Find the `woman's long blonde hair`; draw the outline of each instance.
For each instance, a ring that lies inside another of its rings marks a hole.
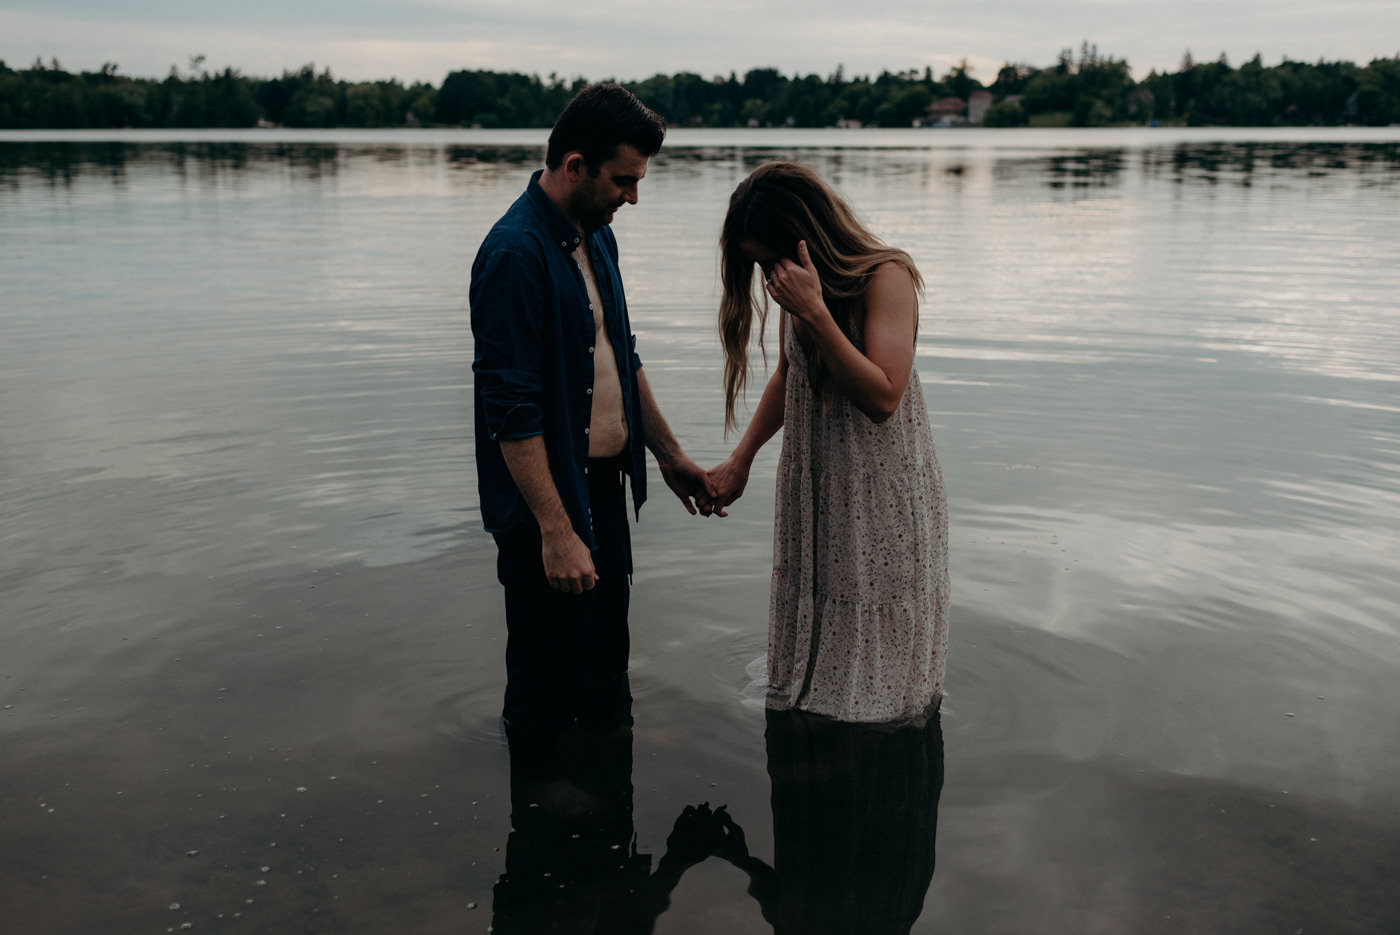
[[[726,432],[735,425],[735,401],[746,390],[752,319],[757,316],[761,350],[768,311],[768,295],[756,303],[753,286],[754,261],[741,250],[741,243],[755,243],[797,263],[797,243],[804,240],[821,283],[826,304],[842,330],[851,335],[851,319],[877,267],[895,261],[907,270],[921,293],[923,280],[907,252],[888,246],[864,228],[844,201],[811,170],[790,162],[769,162],[756,169],[733,191],[720,236],[722,294],[718,324],[725,357]],[[809,370],[814,388],[827,403],[835,398],[819,351],[808,351]]]

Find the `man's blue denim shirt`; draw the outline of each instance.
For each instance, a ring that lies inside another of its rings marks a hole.
[[[488,233],[473,262],[469,295],[474,341],[475,448],[482,517],[487,532],[501,532],[534,519],[504,462],[498,442],[544,435],[551,474],[577,535],[591,548],[597,548],[589,512],[587,470],[594,364],[595,321],[582,272],[572,255],[583,236],[539,186],[540,171],[534,173],[525,191]],[[634,511],[645,501],[645,461],[640,392],[635,373],[641,366],[630,329],[614,234],[607,226],[589,235],[589,254],[604,306],[605,323],[619,371],[629,442],[622,457],[631,479]]]

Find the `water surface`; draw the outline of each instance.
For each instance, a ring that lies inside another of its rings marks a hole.
[[[1400,859],[1400,582],[1400,133],[1384,131],[674,132],[616,227],[641,356],[668,418],[694,458],[723,458],[715,241],[728,192],[758,162],[797,157],[832,179],[876,232],[911,251],[927,279],[917,361],[950,494],[954,604],[947,697],[937,751],[936,871],[859,833],[849,793],[873,780],[857,768],[825,780],[828,823],[792,811],[791,777],[809,768],[774,745],[750,680],[764,649],[776,441],[728,521],[690,519],[659,481],[634,533],[633,674],[637,727],[632,743],[581,753],[575,800],[514,784],[495,722],[504,681],[502,604],[475,497],[467,277],[475,246],[542,158],[543,132],[0,134],[0,786],[0,929],[22,931],[158,930],[332,932],[522,930],[509,908],[522,876],[550,873],[565,913],[608,915],[632,889],[662,894],[655,932],[768,931],[744,859],[708,858],[715,807],[742,831],[747,857],[823,894],[854,853],[850,898],[893,931],[887,907],[923,903],[912,931],[1390,932],[1400,928],[1400,895],[1388,872]],[[816,764],[855,762],[882,741],[857,735]],[[936,818],[927,796],[913,807],[920,822]],[[818,862],[783,873],[805,851]]]

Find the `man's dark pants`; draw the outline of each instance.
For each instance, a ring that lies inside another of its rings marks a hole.
[[[620,459],[592,459],[589,464],[590,511],[598,547],[592,554],[598,581],[592,590],[576,595],[550,588],[544,574],[539,527],[533,521],[495,535],[498,546],[498,578],[504,587],[508,636],[506,655],[507,677],[503,719],[513,754],[547,757],[556,739],[576,721],[584,730],[601,731],[631,722],[627,676],[629,638],[627,622],[631,557],[625,489]]]

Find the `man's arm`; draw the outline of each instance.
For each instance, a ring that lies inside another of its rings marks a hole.
[[[549,587],[577,594],[592,589],[598,579],[590,551],[574,530],[550,473],[547,452],[543,437],[537,435],[517,440],[503,440],[499,443],[507,468],[539,525],[542,537],[542,556]]]
[[[475,392],[482,405],[486,432],[499,445],[507,469],[540,527],[545,575],[550,587],[577,594],[592,588],[597,578],[590,551],[574,531],[552,477],[543,433],[541,322],[548,302],[541,286],[547,275],[538,257],[507,245],[490,248],[484,245],[474,265],[471,286],[471,322],[477,352],[474,360]]]
[[[705,471],[685,454],[660,411],[643,370],[639,368],[635,374],[641,395],[644,442],[656,458],[665,482],[692,515],[698,511],[707,516],[713,512],[715,492]]]

